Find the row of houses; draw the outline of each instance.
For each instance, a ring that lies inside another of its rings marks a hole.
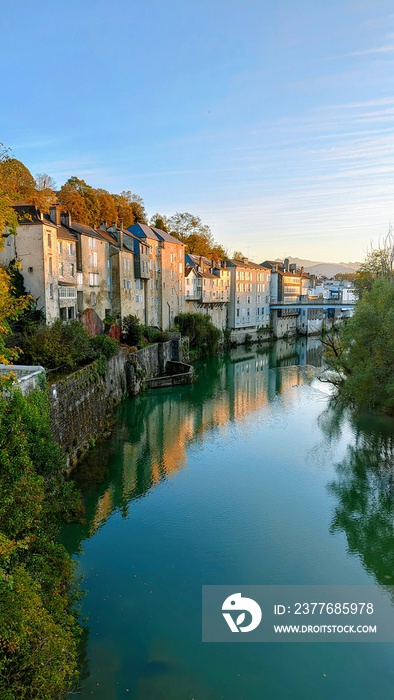
[[[101,319],[112,317],[120,322],[130,314],[137,316],[142,324],[167,330],[171,328],[177,315],[186,312],[207,313],[218,328],[244,332],[267,328],[279,315],[270,308],[277,303],[296,303],[314,293],[316,279],[302,269],[298,269],[287,260],[282,263],[267,260],[260,264],[247,260],[209,260],[205,257],[186,254],[184,244],[164,231],[144,224],[136,224],[125,230],[115,224],[109,225],[105,221],[96,229],[73,221],[69,213],[63,211],[59,205],[52,206],[48,215],[43,214],[35,206],[21,204],[15,207],[19,223],[16,236],[5,233],[5,246],[0,252],[0,263],[5,264],[17,260],[20,264],[26,290],[37,299],[37,306],[43,310],[48,324],[59,318],[64,321],[75,319],[87,309],[93,309]]]

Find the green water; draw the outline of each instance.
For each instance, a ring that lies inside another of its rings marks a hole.
[[[330,404],[329,388],[315,377],[321,360],[319,342],[303,340],[292,346],[280,340],[273,349],[259,352],[240,350],[224,360],[216,358],[198,364],[198,381],[192,386],[153,391],[124,403],[118,410],[116,431],[110,440],[94,449],[76,473],[87,503],[86,525],[66,527],[63,540],[76,557],[86,593],[81,614],[87,617],[84,650],[84,680],[79,698],[154,700],[246,700],[385,699],[394,697],[394,644],[202,644],[201,639],[201,585],[208,584],[371,584],[383,587],[394,582],[394,546],[393,537],[394,489],[393,474],[394,422],[366,416],[357,419]]]

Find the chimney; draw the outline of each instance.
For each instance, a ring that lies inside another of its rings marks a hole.
[[[51,205],[50,208],[49,212],[50,220],[59,227],[61,224],[61,209],[60,205]]]
[[[290,264],[289,269],[289,270],[291,273],[295,273],[296,271],[296,264],[294,264],[296,263]]]
[[[274,263],[272,265],[272,272],[275,272],[276,274],[277,270],[277,265],[278,264]]]
[[[199,260],[198,264],[200,269],[202,270],[203,264],[203,256],[199,256],[199,257],[198,261]]]
[[[289,271],[289,258],[285,258],[284,261],[284,269],[286,272]]]
[[[62,225],[68,228],[71,228],[71,215],[69,211],[65,211],[67,212],[61,212],[60,216],[60,220]]]
[[[107,229],[107,221],[103,221],[103,223],[102,221],[99,227],[99,231],[100,230],[106,231]]]
[[[301,266],[301,275],[303,275],[304,271],[304,266]]]
[[[242,260],[242,262],[245,263],[243,264],[248,263],[248,259],[247,257],[243,257]]]

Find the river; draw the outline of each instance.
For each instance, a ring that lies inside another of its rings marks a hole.
[[[394,583],[393,496],[394,421],[367,415],[356,417],[331,403],[329,386],[318,379],[322,351],[318,340],[306,338],[292,344],[283,341],[263,350],[238,349],[226,358],[213,358],[197,363],[198,380],[192,386],[150,391],[119,406],[113,438],[93,449],[74,474],[86,500],[86,524],[66,526],[62,540],[76,559],[86,594],[81,605],[84,620],[83,677],[79,698],[151,700],[252,700],[387,699],[394,694],[394,643],[209,644],[201,642],[201,587],[205,584],[335,584],[387,586]]]

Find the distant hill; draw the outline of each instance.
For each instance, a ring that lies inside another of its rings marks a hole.
[[[317,275],[323,275],[329,278],[341,273],[353,273],[358,270],[361,264],[360,262],[334,263],[321,262],[302,259],[295,257],[288,256],[290,263],[295,263],[299,267],[303,266],[306,272]],[[283,262],[283,260],[278,258],[277,260]]]

